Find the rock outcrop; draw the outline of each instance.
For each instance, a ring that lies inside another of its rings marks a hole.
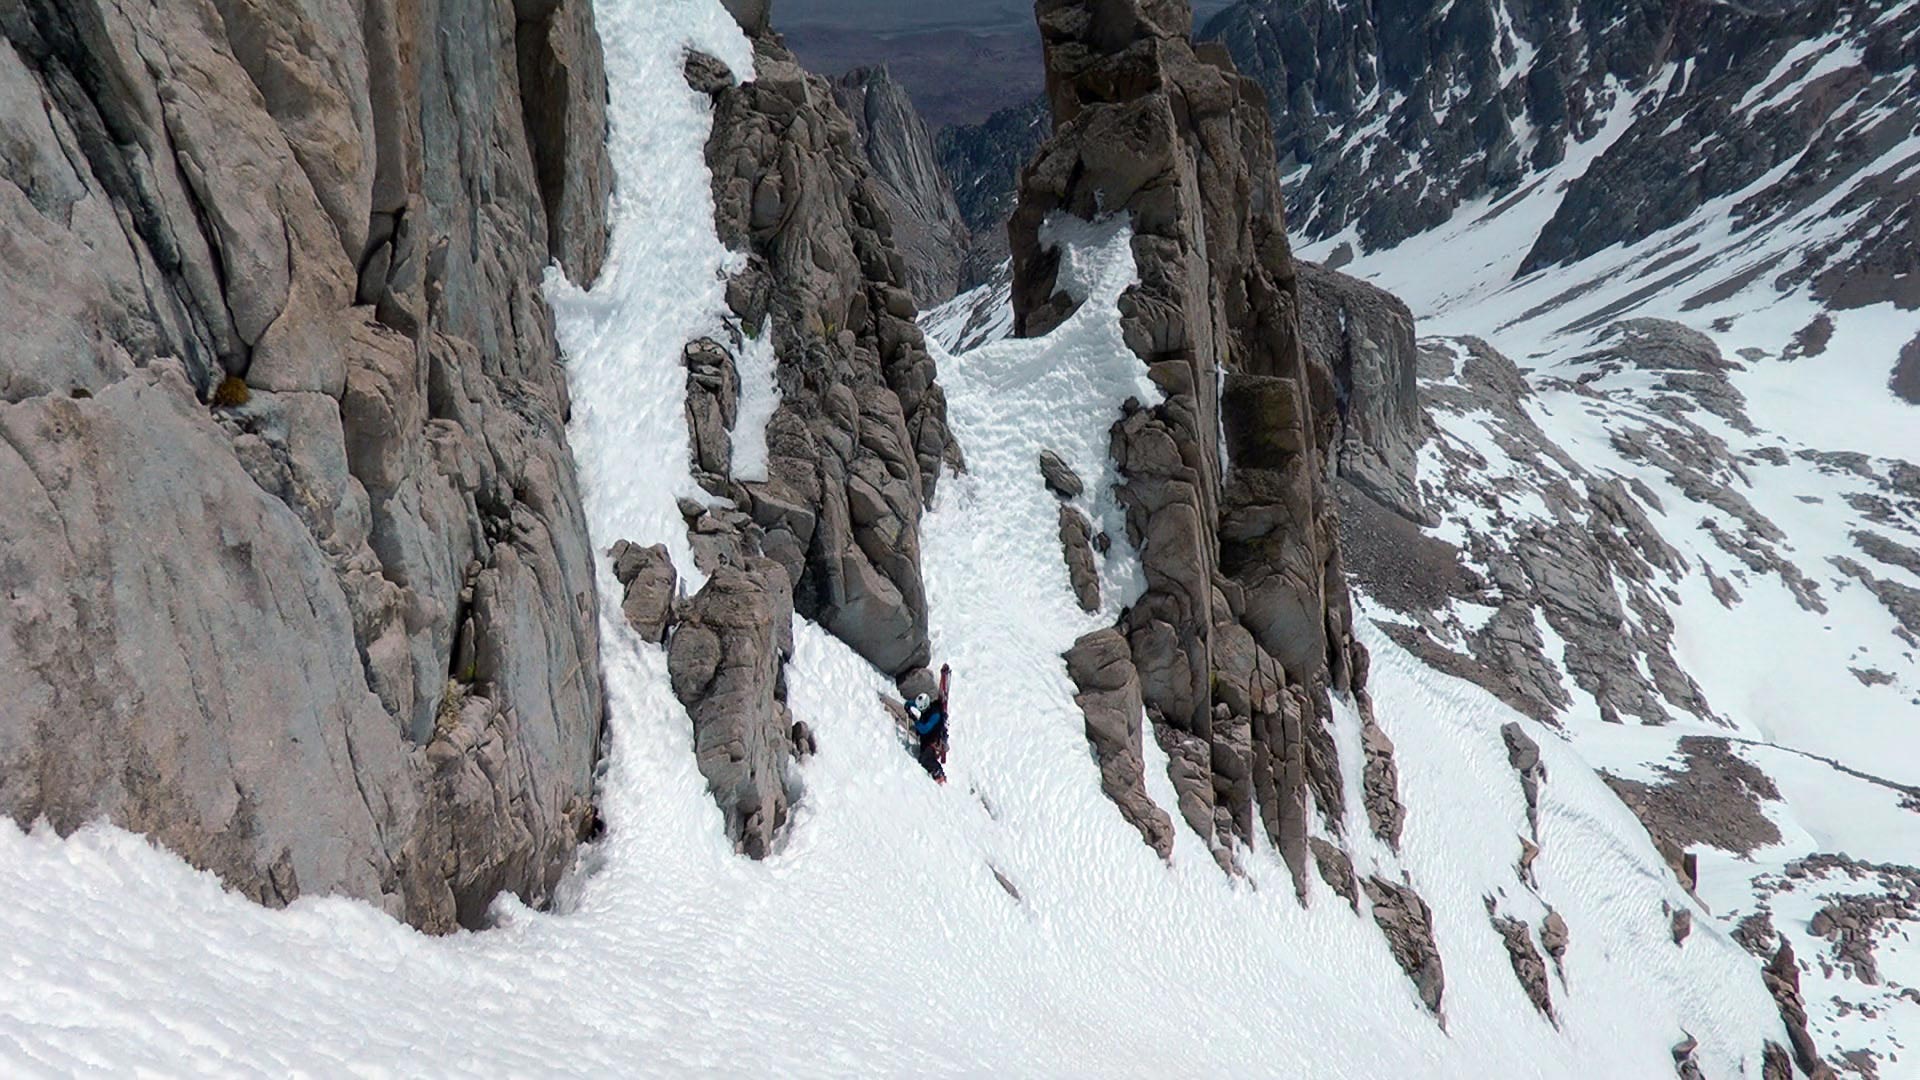
[[[1418,394],[1419,359],[1412,313],[1400,299],[1374,286],[1309,262],[1298,262],[1302,344],[1310,357],[1330,371],[1336,383],[1338,423],[1335,439],[1339,475],[1374,501],[1413,522],[1424,521],[1416,467],[1419,448],[1426,441],[1428,424]]]
[[[593,561],[563,429],[569,404],[540,278],[554,260],[580,281],[596,275],[606,242],[605,82],[589,3],[250,3],[207,0],[17,0],[0,8],[0,233],[9,239],[0,288],[10,346],[0,366],[0,502],[7,504],[5,631],[0,642],[0,807],[22,824],[44,818],[63,831],[100,817],[145,833],[262,903],[333,891],[364,898],[429,931],[479,924],[499,891],[543,903],[591,819],[590,793],[602,721]]]
[[[1065,656],[1069,673],[1079,692],[1075,697],[1085,716],[1087,735],[1100,766],[1102,789],[1115,803],[1126,820],[1140,830],[1142,837],[1163,859],[1171,854],[1173,840],[1172,823],[1166,812],[1154,804],[1145,791],[1141,727],[1143,707],[1139,681],[1124,636],[1110,628],[1082,636]]]
[[[1054,133],[1025,172],[1011,228],[1015,333],[1039,335],[1059,324],[1077,303],[1055,284],[1059,253],[1041,244],[1041,227],[1051,215],[1128,215],[1140,281],[1120,299],[1122,335],[1167,397],[1159,404],[1130,401],[1110,433],[1129,535],[1141,555],[1147,589],[1120,622],[1148,714],[1171,758],[1183,815],[1228,865],[1259,819],[1306,889],[1304,725],[1313,723],[1302,704],[1354,689],[1361,651],[1348,634],[1349,610],[1325,465],[1332,457],[1337,395],[1331,372],[1302,349],[1297,290],[1259,91],[1237,75],[1223,51],[1189,44],[1189,8],[1177,0],[1142,0],[1096,7],[1077,0],[1043,0],[1036,9],[1046,51]]]
[[[905,90],[885,67],[858,68],[832,81],[834,97],[853,124],[859,149],[880,187],[882,202],[892,223],[892,242],[905,264],[905,285],[921,308],[930,307],[953,296],[961,288],[961,269],[970,241],[970,231],[954,201],[952,185],[936,157],[930,135]]]
[[[1397,962],[1414,983],[1420,999],[1429,1011],[1440,1017],[1444,990],[1444,969],[1433,934],[1430,908],[1411,888],[1374,876],[1363,880],[1364,890],[1372,905],[1374,918],[1384,935]]]
[[[744,510],[758,531],[755,545],[789,571],[797,612],[823,625],[883,671],[902,677],[928,662],[926,601],[919,566],[919,519],[943,468],[960,460],[945,423],[945,400],[920,331],[906,261],[897,249],[889,198],[862,156],[857,128],[836,102],[831,83],[803,71],[777,37],[748,18],[755,56],[755,81],[742,85],[713,75],[717,64],[696,56],[689,61],[689,81],[714,96],[714,125],[705,153],[712,175],[718,236],[747,259],[726,290],[738,334],[772,336],[780,401],[766,429],[767,475],[759,480],[707,472],[702,481]]]
[[[691,715],[696,761],[724,815],[728,833],[740,853],[759,859],[770,853],[790,811],[786,763],[796,752],[793,720],[785,702],[784,664],[792,652],[792,591],[785,569],[765,556],[749,556],[741,566],[717,566],[706,585],[692,597],[669,642],[668,663],[673,691]],[[811,732],[801,733],[810,749]]]

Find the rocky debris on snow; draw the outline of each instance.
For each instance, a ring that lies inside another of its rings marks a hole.
[[[1073,506],[1062,505],[1059,510],[1059,535],[1071,585],[1080,608],[1089,613],[1099,612],[1101,604],[1098,572],[1095,564],[1091,536],[1091,524],[1083,513]]]
[[[1898,924],[1920,922],[1920,869],[1902,865],[1865,862],[1837,853],[1819,853],[1789,862],[1775,888],[1780,891],[1839,878],[1843,889],[1824,894],[1825,903],[1808,922],[1807,931],[1830,944],[1832,963],[1840,972],[1872,987],[1883,982],[1875,952],[1882,939],[1905,933]],[[1860,884],[1870,882],[1879,889],[1863,893]]]
[[[754,45],[755,79],[746,85],[706,85],[714,103],[714,122],[705,157],[712,173],[717,235],[744,257],[743,267],[727,284],[727,303],[745,334],[771,334],[780,399],[766,429],[767,479],[731,478],[725,491],[762,532],[760,547],[792,570],[794,605],[882,670],[897,676],[928,663],[926,600],[919,562],[919,521],[943,467],[959,460],[946,426],[944,397],[919,328],[905,260],[896,245],[890,197],[862,154],[859,130],[835,100],[831,84],[802,70],[776,35],[765,30],[763,9],[739,13]]]
[[[1763,1043],[1763,1055],[1762,1076],[1763,1080],[1793,1080],[1794,1075],[1791,1054],[1786,1048],[1775,1042],[1768,1040]]]
[[[1833,1070],[1821,1059],[1808,1027],[1808,1018],[1800,987],[1800,971],[1791,943],[1782,938],[1778,948],[1763,970],[1763,981],[1774,998],[1789,1037],[1794,1062],[1805,1075],[1816,1080],[1834,1080]]]
[[[1122,335],[1167,398],[1158,405],[1129,400],[1109,434],[1130,539],[1140,554],[1146,589],[1120,622],[1157,736],[1169,754],[1182,815],[1227,867],[1258,821],[1286,857],[1302,896],[1307,888],[1304,813],[1308,722],[1293,690],[1344,693],[1360,689],[1327,465],[1334,459],[1337,390],[1326,362],[1302,349],[1295,268],[1285,239],[1267,124],[1251,86],[1237,76],[1223,51],[1189,44],[1190,13],[1185,3],[1151,0],[1095,5],[1083,0],[1044,0],[1035,8],[1047,57],[1053,129],[1024,174],[1011,226],[1013,330],[1022,337],[1044,334],[1065,319],[1079,302],[1058,287],[1060,252],[1041,241],[1042,225],[1057,213],[1086,220],[1125,213],[1140,281],[1120,298]]]
[[[1692,911],[1684,906],[1675,908],[1672,912],[1670,918],[1670,932],[1674,944],[1681,945],[1690,934],[1692,927]]]
[[[628,623],[646,640],[657,644],[665,642],[667,629],[671,624],[678,592],[678,578],[665,545],[661,544],[645,547],[623,540],[617,542],[611,550],[615,578],[624,588],[622,612]]]
[[[1048,489],[1061,499],[1068,500],[1077,498],[1084,492],[1084,486],[1079,476],[1065,461],[1052,451],[1043,449],[1039,455],[1039,468]]]
[[[1900,625],[1896,633],[1903,631],[1908,644],[1920,645],[1920,590],[1897,581],[1877,576],[1856,560],[1841,555],[1830,560],[1835,567],[1861,583],[1874,595]]]
[[[1299,278],[1300,322],[1303,348],[1333,374],[1338,390],[1337,467],[1342,478],[1376,502],[1413,523],[1425,520],[1417,477],[1417,452],[1427,436],[1427,422],[1418,397],[1418,354],[1413,316],[1403,301],[1382,289],[1309,262],[1296,262]]]
[[[1677,1074],[1683,1080],[1705,1080],[1704,1075],[1694,1057],[1699,1041],[1689,1034],[1680,1042],[1674,1045],[1671,1050]]]
[[[1517,980],[1535,1008],[1551,1022],[1555,1019],[1546,965],[1539,949],[1535,945],[1530,927],[1522,920],[1497,914],[1493,899],[1489,896],[1487,903],[1492,925],[1501,937]]]
[[[429,932],[482,924],[494,895],[510,890],[537,907],[549,900],[588,820],[602,717],[594,563],[564,430],[570,404],[540,281],[556,261],[577,282],[596,276],[606,245],[605,83],[591,5],[581,0],[471,10],[367,0],[342,19],[326,4],[133,5],[109,0],[21,0],[0,17],[0,127],[16,196],[1,207],[0,311],[10,335],[0,366],[0,499],[8,508],[11,603],[0,617],[0,808],[24,825],[44,817],[63,833],[100,819],[142,832],[246,895],[272,905],[329,892],[359,897]]]
[[[1370,705],[1362,710],[1363,720],[1362,739],[1365,762],[1363,773],[1363,800],[1372,832],[1391,848],[1398,848],[1405,812],[1398,795],[1398,775],[1392,742],[1374,721]]]
[[[1100,768],[1102,788],[1128,822],[1141,832],[1143,840],[1164,859],[1171,856],[1173,841],[1172,821],[1166,812],[1154,804],[1146,792],[1141,730],[1144,708],[1138,679],[1123,635],[1111,628],[1083,635],[1065,655],[1068,671],[1078,691],[1075,698],[1085,717],[1086,734]]]
[[[725,818],[728,834],[739,852],[755,859],[769,855],[789,815],[787,764],[794,751],[794,722],[785,703],[784,665],[792,651],[792,589],[784,569],[772,559],[750,555],[742,566],[717,566],[708,581],[690,600],[668,643],[668,669],[674,694],[687,708],[692,724],[697,764]]]
[[[1389,632],[1423,656],[1475,681],[1535,718],[1550,722],[1573,703],[1559,668],[1594,698],[1603,719],[1666,723],[1679,713],[1722,722],[1675,657],[1668,583],[1691,568],[1656,529],[1647,511],[1667,509],[1644,483],[1592,474],[1542,434],[1526,409],[1533,392],[1508,360],[1476,339],[1422,343],[1422,394],[1434,417],[1437,435],[1426,448],[1435,464],[1420,479],[1430,505],[1466,531],[1465,560],[1471,568],[1449,612],[1408,612],[1413,624]],[[1782,534],[1735,489],[1747,483],[1731,450],[1688,414],[1712,406],[1744,422],[1739,395],[1725,379],[1730,366],[1705,339],[1672,324],[1638,320],[1613,326],[1602,337],[1603,346],[1557,369],[1540,383],[1609,405],[1616,451],[1659,468],[1688,496],[1742,523],[1737,537],[1708,517],[1703,526],[1758,573],[1776,574],[1810,608],[1822,604],[1817,589],[1781,552]],[[1368,564],[1400,557],[1396,548],[1358,543],[1348,551],[1362,580],[1386,576]],[[1461,612],[1488,608],[1492,613],[1465,620]],[[1663,378],[1650,390],[1643,385],[1648,371]],[[1565,645],[1549,653],[1548,632]],[[1503,460],[1488,461],[1487,441]]]
[[[729,495],[729,481],[732,471],[732,449],[731,432],[738,417],[740,382],[734,357],[728,349],[710,338],[702,338],[688,344],[682,352],[688,375],[685,407],[695,479],[710,493],[723,497]]]
[[[932,306],[952,296],[960,290],[961,265],[970,241],[970,230],[954,201],[953,186],[938,161],[929,132],[903,86],[883,66],[855,68],[833,79],[831,86],[836,102],[853,123],[857,146],[879,186],[881,202],[891,222],[893,245],[905,263],[904,284],[920,307]]]
[[[1541,761],[1539,746],[1516,721],[1502,725],[1501,734],[1506,746],[1510,765],[1519,774],[1527,809],[1528,822],[1534,836],[1538,838],[1538,810],[1540,786],[1545,781],[1545,768]]]
[[[798,760],[803,760],[812,756],[818,752],[818,741],[810,726],[804,721],[795,721],[791,727],[789,736],[794,757]]]
[[[1655,767],[1662,780],[1651,784],[1602,773],[1602,777],[1636,815],[1656,840],[1680,849],[1703,843],[1741,856],[1780,839],[1778,828],[1765,816],[1760,803],[1780,800],[1778,789],[1765,773],[1733,752],[1726,739],[1708,736],[1685,736],[1677,743],[1681,764]]]
[[[1444,988],[1444,976],[1441,959],[1432,931],[1430,908],[1410,886],[1397,885],[1379,876],[1370,876],[1363,883],[1376,922],[1383,933],[1396,960],[1414,984],[1422,1003],[1437,1017],[1443,1017],[1441,1007]]]
[[[1350,858],[1338,845],[1319,837],[1310,837],[1309,844],[1322,880],[1357,912],[1359,892],[1357,878]]]
[[[1564,918],[1556,911],[1549,910],[1540,926],[1540,938],[1541,944],[1558,969],[1563,963],[1569,940],[1569,929]]]

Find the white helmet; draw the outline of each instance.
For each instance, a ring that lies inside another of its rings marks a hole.
[[[916,709],[923,712],[930,707],[931,701],[930,695],[926,693],[919,693],[914,699],[913,703]]]

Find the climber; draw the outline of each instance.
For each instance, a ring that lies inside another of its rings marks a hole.
[[[906,707],[908,718],[919,741],[918,761],[937,783],[945,784],[944,762],[947,754],[947,708],[950,667],[942,665],[938,698],[925,693],[918,694]]]

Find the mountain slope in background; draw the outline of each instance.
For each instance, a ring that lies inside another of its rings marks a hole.
[[[608,827],[548,914],[503,899],[490,932],[427,940],[351,901],[303,899],[281,914],[257,909],[128,834],[94,826],[70,841],[0,823],[0,923],[19,963],[0,989],[0,1057],[19,1069],[808,1072],[1410,1075],[1782,1075],[1789,1033],[1755,961],[1687,894],[1644,829],[1576,751],[1481,688],[1427,668],[1369,619],[1348,624],[1328,461],[1423,505],[1396,477],[1410,462],[1411,320],[1364,285],[1295,283],[1272,193],[1264,123],[1220,50],[1189,47],[1182,3],[1101,5],[1114,33],[1087,38],[1089,8],[1051,3],[1058,56],[1117,39],[1083,75],[1143,61],[1178,84],[1110,102],[1079,91],[1027,205],[1020,321],[1037,335],[952,355],[920,337],[875,187],[827,83],[801,72],[740,0],[748,36],[711,0],[602,2],[618,199],[607,267],[590,290],[549,280],[573,403],[570,424],[592,544],[611,743],[598,790]],[[951,782],[935,786],[901,747],[882,703],[930,653],[956,666]],[[1190,147],[1213,143],[1219,186],[1133,190],[1132,219],[1078,220],[1125,167],[1104,125],[1130,115],[1152,123],[1159,168],[1193,168]],[[1109,666],[1063,661],[1136,607],[1124,644],[1163,723],[1125,759],[1100,739],[1148,719],[1137,706],[1112,725],[1092,700],[1134,702]],[[1243,610],[1311,693],[1235,704],[1226,661]],[[1192,519],[1240,548],[1218,579],[1177,527]],[[1280,804],[1234,751],[1256,745],[1281,766]],[[1164,834],[1125,817],[1143,802],[1164,810]],[[662,558],[694,588],[659,587]]]

